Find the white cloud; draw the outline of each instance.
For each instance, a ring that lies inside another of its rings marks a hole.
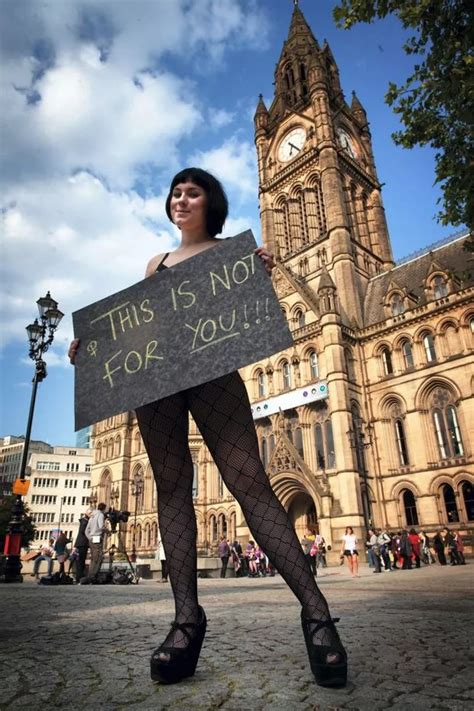
[[[213,128],[218,129],[222,128],[230,124],[234,119],[235,114],[222,109],[211,110],[209,112],[209,120],[210,124]]]
[[[257,195],[258,187],[256,159],[254,147],[248,141],[239,141],[237,137],[233,136],[218,147],[205,151],[196,152],[189,162],[200,166],[216,175],[223,183],[226,188],[230,188],[241,202]]]
[[[34,301],[49,289],[67,315],[58,332],[52,363],[62,363],[72,329],[70,312],[141,279],[146,262],[155,253],[173,249],[178,235],[165,216],[162,175],[166,170],[166,181],[181,162],[182,143],[195,132],[228,125],[234,116],[223,108],[205,111],[213,125],[205,125],[203,115],[206,99],[195,83],[200,67],[222,70],[224,54],[233,48],[265,46],[259,6],[246,0],[100,0],[42,0],[41,4],[25,0],[4,1],[1,86],[3,103],[1,131],[2,203],[5,235],[2,254],[2,284],[0,322],[3,345],[24,336],[24,326],[32,320]],[[256,195],[254,147],[233,139],[201,155],[203,166],[215,171],[241,200]],[[185,70],[174,74],[164,59],[171,53]],[[237,221],[233,234],[241,230]]]
[[[72,311],[127,286],[143,278],[146,263],[154,254],[174,248],[175,240],[164,212],[158,215],[158,205],[165,197],[153,197],[148,201],[132,191],[120,193],[109,191],[99,180],[87,173],[81,173],[72,178],[51,180],[31,189],[29,183],[15,190],[16,205],[12,205],[5,215],[4,258],[10,268],[3,278],[3,294],[0,316],[0,329],[5,341],[24,333],[24,326],[35,316],[30,312],[36,300],[49,290],[63,312],[69,314],[59,329],[69,337],[72,333],[70,315]],[[147,219],[153,219],[153,229],[147,225]]]

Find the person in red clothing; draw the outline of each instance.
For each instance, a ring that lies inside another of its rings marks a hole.
[[[408,537],[412,547],[412,556],[415,561],[416,568],[421,568],[420,557],[421,540],[414,528],[411,528]]]

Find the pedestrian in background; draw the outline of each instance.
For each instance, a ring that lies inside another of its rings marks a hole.
[[[441,531],[437,531],[434,537],[433,542],[433,547],[435,551],[438,561],[440,565],[447,565],[444,549],[444,541],[442,536]]]
[[[77,550],[77,558],[75,564],[75,576],[77,584],[85,575],[85,567],[87,554],[89,547],[89,541],[86,535],[86,530],[90,517],[92,513],[92,509],[87,509],[86,511],[79,520],[79,524],[78,533],[73,547]]]
[[[52,575],[53,568],[54,544],[54,539],[49,539],[49,544],[42,544],[40,551],[40,555],[35,559],[34,564],[32,576],[33,577],[39,578],[39,568],[42,561],[46,561],[48,566],[47,572],[48,576]]]
[[[99,503],[97,508],[91,515],[86,528],[85,533],[88,539],[91,553],[91,559],[88,577],[92,580],[96,580],[102,564],[103,556],[103,547],[105,535],[105,517],[104,512],[106,509],[106,503]]]
[[[222,536],[219,543],[218,550],[219,556],[221,560],[221,567],[220,578],[226,578],[226,572],[230,555],[230,547],[228,542],[225,537],[226,536]]]
[[[418,534],[414,528],[411,528],[409,533],[408,538],[410,542],[412,550],[412,557],[415,561],[415,568],[421,568],[420,556],[421,550],[421,540]]]
[[[67,549],[67,545],[72,541],[67,536],[65,532],[61,531],[58,536],[54,545],[54,549],[57,559],[59,563],[59,574],[64,576],[65,572],[65,563],[67,559],[69,554]]]
[[[391,538],[385,528],[377,530],[377,543],[379,547],[380,555],[385,570],[391,572],[392,570],[392,566],[389,552],[391,543]]]
[[[456,565],[461,564],[461,560],[459,554],[458,556],[458,551],[455,536],[448,528],[444,528],[444,544],[448,552],[450,560],[450,565]]]
[[[461,565],[465,565],[466,563],[464,555],[464,545],[462,539],[462,538],[459,532],[453,532],[453,533],[455,540],[458,557]]]
[[[315,563],[314,559],[310,556],[312,545],[312,541],[309,533],[306,533],[300,542],[301,544],[302,550],[307,561],[310,569],[313,575],[315,574],[314,567],[315,567]]]
[[[349,570],[350,570],[352,577],[359,577],[358,572],[358,552],[357,547],[358,541],[356,536],[352,527],[348,526],[345,530],[345,533],[342,539],[341,556],[344,556],[347,562]]]
[[[158,582],[164,583],[168,583],[168,565],[162,539],[159,536],[157,547],[157,554],[160,561],[161,569],[161,580]]]

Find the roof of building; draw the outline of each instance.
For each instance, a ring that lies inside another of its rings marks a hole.
[[[469,253],[463,249],[464,242],[467,236],[464,232],[462,236],[457,235],[448,242],[436,247],[428,248],[425,252],[410,258],[406,258],[393,268],[374,277],[369,282],[365,298],[364,309],[365,319],[364,326],[369,326],[384,321],[386,317],[384,306],[387,294],[392,287],[400,289],[415,301],[417,307],[428,302],[425,290],[425,283],[434,262],[443,271],[458,280],[463,287],[474,284],[474,266],[469,268],[468,263]]]

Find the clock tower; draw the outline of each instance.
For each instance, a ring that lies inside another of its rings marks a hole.
[[[288,34],[275,70],[275,96],[268,110],[261,96],[255,114],[255,137],[258,159],[259,189],[263,242],[274,253],[281,264],[310,282],[325,269],[336,286],[342,323],[362,326],[362,302],[369,278],[392,266],[392,255],[373,155],[369,127],[365,110],[354,93],[350,106],[346,101],[340,84],[337,66],[327,41],[320,47],[296,2]]]

